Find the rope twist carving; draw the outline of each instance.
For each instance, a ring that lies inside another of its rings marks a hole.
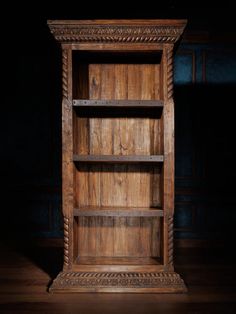
[[[67,50],[63,49],[62,54],[62,93],[63,97],[68,98],[68,57]]]
[[[168,99],[171,99],[173,96],[173,51],[172,49],[168,49],[167,54],[167,95]]]
[[[173,216],[169,216],[168,219],[168,264],[173,265]]]
[[[64,265],[67,266],[68,266],[69,260],[69,219],[66,217],[64,217]]]

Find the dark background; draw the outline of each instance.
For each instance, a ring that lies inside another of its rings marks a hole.
[[[145,1],[141,4],[129,2],[118,2],[110,1],[107,5],[101,2],[75,3],[67,1],[50,8],[48,3],[34,2],[26,5],[22,1],[18,4],[8,3],[6,8],[1,11],[1,54],[1,70],[2,86],[0,114],[0,134],[1,152],[0,156],[1,200],[1,231],[4,235],[2,239],[11,237],[29,239],[36,237],[63,237],[61,214],[61,92],[60,81],[61,71],[60,48],[51,35],[46,23],[47,19],[135,18],[188,18],[188,25],[183,40],[178,48],[175,58],[176,142],[176,194],[175,237],[184,241],[194,239],[210,241],[217,243],[233,243],[236,218],[236,203],[235,188],[236,170],[234,149],[235,145],[235,133],[236,55],[236,37],[234,17],[234,10],[226,1],[218,6],[205,1],[196,2],[190,7],[180,1],[167,1],[163,4]]]

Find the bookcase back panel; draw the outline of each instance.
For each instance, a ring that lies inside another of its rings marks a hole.
[[[75,206],[98,206],[98,208],[107,206],[122,207],[150,207],[161,206],[161,168],[157,166],[141,164],[126,165],[118,164],[96,164],[92,165],[80,164],[75,166]],[[112,155],[142,155],[163,154],[162,139],[162,122],[153,111],[153,116],[130,116],[125,107],[119,115],[103,116],[101,112],[87,117],[74,114],[74,153],[79,154]],[[157,247],[159,230],[159,218],[121,217],[81,217],[78,222],[78,256],[130,256],[137,257],[160,256],[160,247]],[[118,100],[157,100],[161,98],[160,83],[160,64],[90,64],[81,66],[81,77],[79,81],[77,94],[79,98]]]
[[[77,154],[111,154],[120,155],[139,154],[146,155],[163,153],[162,136],[162,120],[157,118],[158,114],[158,110],[150,112],[147,116],[135,117],[130,116],[130,111],[126,108],[120,111],[120,115],[114,116],[114,108],[110,108],[110,112],[113,117],[106,116],[102,116],[102,107],[97,118],[94,112],[92,117],[81,117],[75,114],[74,129],[76,136],[74,144],[74,152]],[[85,80],[86,84],[82,84],[80,79],[78,87],[82,99],[87,92],[87,83],[89,84],[87,97],[91,99],[122,100],[159,100],[161,95],[160,86],[160,64],[90,64],[87,70],[89,73]],[[84,71],[84,65],[82,65],[82,71]]]
[[[88,64],[89,95],[91,99],[135,99],[140,100],[160,99],[160,64]]]
[[[163,85],[160,79],[162,59],[162,55],[161,51],[154,53],[150,51],[148,56],[141,53],[133,52],[111,52],[107,53],[103,52],[98,52],[92,53],[84,51],[79,53],[74,51],[73,56],[73,99],[86,99],[95,96],[95,98],[100,99],[109,95],[113,97],[112,99],[128,99],[134,97],[139,100],[142,99],[161,99]]]
[[[161,193],[162,183],[162,169],[158,166],[142,164],[125,165],[121,164],[96,164],[92,165],[80,164],[75,167],[75,174],[76,178],[75,183],[75,207],[85,206],[112,207],[157,207],[162,205]]]
[[[161,235],[160,226],[160,217],[152,218],[144,217],[140,218],[126,217],[77,217],[76,221],[79,235],[78,240],[78,257],[93,256],[102,257],[160,257],[160,233]]]
[[[161,140],[161,135],[162,131],[161,126],[161,120],[154,117],[135,117],[137,118],[127,117],[94,117],[86,118],[77,116],[75,121],[77,132],[76,138],[74,140],[74,154],[88,154],[121,155],[154,155],[163,154],[163,148]],[[95,111],[100,110],[96,108]]]

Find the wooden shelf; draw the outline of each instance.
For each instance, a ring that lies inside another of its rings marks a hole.
[[[162,108],[164,104],[165,103],[161,100],[99,100],[79,99],[74,99],[73,101],[73,105],[77,107],[129,107],[146,108],[146,107],[150,108],[154,107],[155,108],[157,107]]]
[[[81,256],[76,259],[76,264],[85,265],[160,265],[160,259],[155,257],[113,257],[85,256]]]
[[[138,162],[145,163],[152,163],[163,162],[164,160],[164,156],[162,155],[74,155],[73,157],[73,161],[78,162],[85,162],[94,163],[98,162],[107,163],[140,163]]]
[[[98,216],[127,217],[161,217],[163,216],[163,212],[164,211],[159,208],[155,207],[146,208],[140,207],[141,208],[133,207],[107,207],[87,206],[82,206],[84,207],[74,208],[74,216],[92,216],[90,217]]]

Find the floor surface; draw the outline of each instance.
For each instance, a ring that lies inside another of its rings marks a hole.
[[[176,250],[175,257],[176,271],[180,273],[188,288],[188,294],[69,294],[48,294],[47,288],[60,269],[62,260],[62,250],[61,246],[44,242],[44,246],[32,245],[22,249],[20,245],[2,244],[0,254],[0,313],[40,313],[44,314],[49,313],[77,313],[82,314],[99,313],[103,314],[110,313],[130,314],[153,313],[186,313],[190,314],[209,313],[236,313],[236,288],[235,259],[227,254],[228,250],[222,248],[214,249],[184,248]]]

